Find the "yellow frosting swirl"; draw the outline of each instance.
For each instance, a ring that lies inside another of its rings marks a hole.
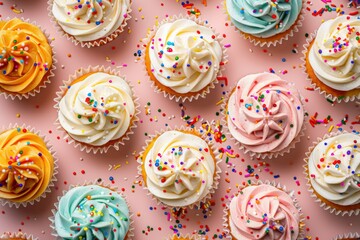
[[[16,18],[8,21],[0,21],[0,90],[11,93],[17,93],[22,94],[27,93],[35,89],[42,81],[52,65],[52,50],[44,33],[36,26]]]
[[[47,188],[52,178],[54,170],[54,161],[53,157],[42,138],[24,128],[15,128],[6,131],[0,134],[0,199],[6,199],[15,202],[24,202],[31,201],[41,196]]]

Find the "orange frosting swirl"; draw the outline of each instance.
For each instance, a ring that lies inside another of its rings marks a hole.
[[[24,128],[15,128],[6,131],[0,134],[0,199],[5,199],[14,202],[25,202],[34,200],[43,194],[51,181],[54,170],[54,160],[52,155],[43,139],[39,136],[30,132]]]
[[[44,33],[36,26],[16,18],[8,21],[0,21],[0,90],[10,93],[17,93],[22,94],[30,92],[40,85],[45,76],[49,71],[52,65],[52,50]]]

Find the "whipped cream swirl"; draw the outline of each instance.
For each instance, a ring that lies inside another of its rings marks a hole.
[[[219,71],[222,58],[222,48],[213,31],[208,27],[200,25],[193,21],[188,19],[179,19],[172,22],[162,24],[157,31],[150,44],[148,52],[150,60],[152,73],[160,83],[178,93],[182,94],[201,91],[215,79]]]
[[[132,98],[133,94],[131,89],[125,80],[120,77],[101,72],[89,74],[79,81],[69,86],[65,94],[59,104],[58,118],[61,125],[74,140],[95,146],[102,146],[110,141],[119,139],[126,134],[132,122],[135,111],[135,105]]]
[[[165,132],[155,139],[152,144],[148,146],[147,153],[144,157],[143,162],[143,168],[146,174],[146,185],[150,192],[162,202],[170,206],[179,207],[188,206],[201,200],[208,195],[210,190],[213,186],[216,165],[216,161],[213,156],[212,150],[204,140],[194,134],[174,130]]]

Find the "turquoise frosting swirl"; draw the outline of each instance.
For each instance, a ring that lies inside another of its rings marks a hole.
[[[62,239],[75,240],[93,240],[97,239],[102,240],[123,240],[128,232],[130,223],[129,214],[129,210],[127,204],[121,195],[107,188],[96,185],[90,185],[72,188],[59,200],[58,210],[55,216],[55,228],[58,234]]]
[[[302,0],[226,0],[226,5],[227,11],[234,25],[242,32],[247,33],[260,38],[268,38],[270,37],[286,31],[295,23],[302,9]]]

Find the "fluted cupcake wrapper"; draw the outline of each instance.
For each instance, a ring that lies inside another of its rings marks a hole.
[[[9,207],[14,207],[19,208],[20,206],[25,207],[29,204],[32,205],[39,201],[43,198],[46,198],[46,195],[51,193],[51,188],[55,186],[55,182],[57,182],[57,180],[56,176],[58,173],[58,164],[57,166],[58,159],[56,155],[56,153],[53,147],[46,138],[46,136],[42,134],[41,133],[40,131],[36,130],[32,127],[24,124],[20,125],[16,123],[15,124],[11,124],[7,127],[3,127],[0,131],[0,133],[16,128],[24,128],[28,131],[37,135],[42,138],[53,158],[54,164],[53,174],[45,191],[38,197],[32,200],[24,202],[14,202],[8,199],[4,199],[0,198],[0,203],[2,206],[9,205]]]
[[[50,226],[52,230],[52,231],[51,235],[55,237],[56,240],[61,240],[64,238],[61,238],[58,234],[56,230],[55,223],[55,216],[58,210],[58,208],[61,197],[65,195],[67,192],[76,187],[92,185],[97,185],[118,193],[125,201],[129,209],[129,218],[130,220],[129,229],[124,240],[134,240],[134,227],[133,212],[131,211],[129,203],[126,196],[122,193],[118,191],[118,188],[113,186],[109,184],[104,183],[103,181],[98,182],[100,181],[92,180],[94,181],[86,181],[82,184],[71,185],[68,190],[63,190],[62,196],[59,196],[58,196],[57,200],[58,200],[54,205],[55,208],[51,210],[53,216],[49,217],[50,223],[51,221]]]
[[[61,35],[65,37],[76,45],[76,46],[79,45],[84,48],[89,48],[102,46],[114,40],[123,32],[124,32],[125,28],[127,25],[127,21],[131,19],[131,15],[130,14],[132,11],[131,7],[132,3],[132,0],[130,0],[130,5],[128,9],[127,10],[126,16],[123,21],[123,22],[118,29],[117,29],[109,35],[100,39],[92,41],[80,41],[76,39],[76,37],[71,35],[64,31],[62,27],[58,24],[56,19],[52,13],[52,9],[54,0],[48,0],[48,6],[47,11],[48,9],[48,15],[50,18],[51,22],[53,22],[57,30],[57,32],[61,33]]]
[[[295,194],[293,190],[287,190],[285,185],[283,185],[274,181],[267,181],[269,180],[263,181],[259,180],[246,185],[241,188],[242,189],[248,186],[257,186],[263,184],[269,185],[274,187],[285,192],[292,198],[294,205],[298,211],[299,213],[300,218],[299,223],[299,234],[297,238],[297,240],[303,240],[305,236],[305,219],[302,212],[302,209],[299,204],[297,199],[295,198]],[[231,199],[229,199],[229,201],[223,211],[224,215],[223,216],[223,231],[224,231],[226,235],[224,239],[233,239],[231,234],[230,227],[228,223],[230,215],[230,210],[229,206]]]
[[[330,100],[334,102],[338,102],[339,103],[343,101],[346,102],[358,100],[360,99],[360,93],[357,95],[348,96],[344,96],[338,97],[340,96],[334,96],[331,94],[322,89],[315,83],[312,80],[309,76],[308,73],[306,66],[307,53],[310,51],[310,47],[313,41],[315,41],[316,35],[316,30],[315,32],[310,34],[308,38],[307,37],[306,42],[303,46],[304,50],[302,52],[303,56],[301,58],[302,63],[301,66],[302,72],[306,74],[306,78],[307,80],[311,85],[314,89],[315,91],[319,92],[319,94],[324,96],[325,98]]]
[[[47,31],[35,22],[37,21],[31,21],[30,19],[18,18],[25,22],[32,24],[40,29],[44,34],[45,35],[52,50],[52,64],[48,71],[38,86],[32,90],[26,93],[13,93],[2,91],[0,91],[0,95],[4,95],[5,99],[11,99],[13,100],[18,99],[20,100],[25,99],[29,99],[30,97],[34,97],[37,93],[38,95],[42,89],[47,87],[47,85],[51,83],[51,78],[55,76],[54,71],[56,70],[56,66],[57,61],[55,57],[54,45],[53,42],[50,37],[49,33],[45,32]],[[12,19],[13,18],[8,17],[3,21],[8,21]]]
[[[141,40],[142,44],[142,52],[141,63],[146,77],[151,81],[151,85],[156,93],[163,93],[164,97],[171,100],[175,99],[176,102],[184,102],[188,101],[191,102],[200,98],[206,98],[206,95],[210,93],[211,89],[214,89],[216,84],[219,82],[217,78],[222,76],[223,72],[225,69],[225,65],[228,60],[227,49],[223,43],[223,37],[218,33],[217,33],[215,28],[211,27],[198,17],[185,15],[179,14],[181,15],[175,15],[162,20],[160,23],[152,27],[152,29],[148,32],[146,37]],[[152,39],[162,24],[169,23],[173,22],[180,19],[187,19],[191,20],[195,22],[199,25],[207,27],[213,30],[216,39],[221,46],[222,50],[222,57],[217,75],[215,79],[203,89],[199,92],[193,95],[191,92],[187,93],[191,96],[181,96],[170,93],[165,91],[158,87],[156,83],[152,80],[151,80],[146,67],[146,62],[145,57],[147,53],[147,45],[150,44]]]
[[[11,238],[17,238],[25,240],[38,240],[38,238],[33,237],[33,235],[28,234],[20,232],[16,233],[7,232],[3,233],[0,237],[0,240],[5,239],[3,240],[7,240]]]
[[[189,234],[183,235],[180,234],[179,236],[175,234],[167,238],[167,240],[172,240],[176,239],[175,237],[179,238],[183,238],[187,240],[202,240],[200,236],[196,235]]]
[[[277,46],[277,44],[282,44],[284,40],[285,41],[294,36],[295,33],[299,32],[299,29],[303,26],[304,16],[306,12],[305,9],[306,1],[304,0],[302,2],[302,9],[295,23],[290,27],[290,31],[288,30],[285,31],[289,31],[287,34],[280,38],[272,41],[268,39],[264,38],[260,40],[259,39],[254,37],[250,34],[246,34],[238,29],[233,23],[231,20],[226,8],[226,0],[222,0],[222,6],[224,13],[226,17],[225,21],[230,23],[232,27],[234,27],[235,31],[239,32],[242,37],[246,40],[248,40],[253,44],[256,46],[265,47]]]
[[[201,134],[196,128],[187,128],[183,126],[179,127],[176,126],[173,128],[168,127],[159,131],[156,131],[153,135],[149,135],[149,139],[145,140],[145,147],[144,145],[143,150],[139,155],[137,162],[139,163],[138,168],[138,174],[137,178],[143,179],[142,172],[142,165],[143,167],[142,157],[148,146],[153,140],[165,132],[174,130],[179,131],[195,131],[194,135],[197,134],[201,135],[201,137],[208,145],[211,149],[214,155],[215,159],[214,158],[215,164],[215,172],[214,177],[213,184],[207,195],[203,198],[193,203],[188,205],[178,206],[174,205],[174,206],[167,204],[163,202],[158,198],[150,192],[146,185],[143,182],[143,188],[147,191],[147,195],[151,196],[153,200],[157,202],[157,205],[161,205],[171,209],[178,211],[184,208],[188,208],[193,209],[193,208],[200,209],[201,204],[209,201],[217,189],[219,184],[221,169],[219,165],[221,161],[220,155],[213,144],[206,140],[205,134]]]
[[[359,215],[360,211],[360,209],[348,210],[349,211],[337,209],[331,206],[330,206],[325,202],[319,198],[317,196],[311,184],[308,169],[308,162],[311,154],[315,147],[321,142],[326,139],[337,136],[348,132],[346,131],[339,131],[337,132],[332,132],[328,134],[325,134],[322,138],[318,137],[316,141],[313,142],[312,146],[309,147],[308,150],[305,154],[306,157],[304,158],[305,164],[303,165],[305,177],[306,177],[308,190],[310,193],[312,198],[314,198],[316,202],[320,204],[320,207],[327,211],[329,211],[334,214],[337,215],[345,216],[346,215],[350,216],[355,215],[355,216]]]
[[[236,88],[236,86],[237,82],[230,90],[223,99],[222,101],[221,108],[222,109],[221,114],[222,115],[221,122],[223,126],[225,131],[224,132],[234,141],[236,146],[238,146],[240,150],[244,151],[244,153],[249,155],[252,159],[257,158],[266,159],[270,159],[274,158],[275,159],[280,156],[284,156],[286,154],[290,153],[291,150],[294,149],[296,144],[299,143],[302,137],[305,136],[306,127],[306,123],[305,118],[302,127],[299,133],[292,141],[287,147],[280,151],[274,152],[268,152],[260,153],[252,151],[249,149],[235,138],[233,136],[230,131],[228,127],[228,119],[227,121],[228,116],[228,112],[227,108],[228,102],[232,93],[232,90]],[[304,104],[305,99],[301,96],[300,95],[303,109],[305,109]],[[290,83],[288,84],[294,84],[292,83],[288,82]]]
[[[98,152],[105,153],[112,147],[119,151],[120,145],[125,145],[125,141],[129,140],[131,135],[133,134],[139,120],[140,108],[139,100],[137,96],[135,95],[133,86],[126,78],[125,76],[122,76],[118,70],[112,69],[109,67],[105,68],[104,66],[89,66],[86,68],[81,68],[72,75],[70,75],[68,80],[64,81],[62,86],[60,86],[60,90],[56,93],[57,97],[53,100],[57,103],[53,107],[59,111],[59,104],[64,95],[68,88],[67,88],[72,82],[80,77],[85,74],[90,73],[102,72],[118,76],[124,79],[131,88],[132,96],[135,106],[135,112],[132,118],[132,123],[129,127],[126,133],[117,140],[112,144],[106,144],[103,146],[93,146],[77,141],[70,136],[67,132],[61,125],[58,118],[56,119],[55,124],[59,130],[63,133],[63,138],[70,144],[74,144],[75,148],[80,148],[80,150],[88,153],[92,151],[95,155]]]
[[[332,239],[335,240],[350,239],[360,239],[360,234],[356,233],[348,233],[346,234],[340,234],[334,238]]]

